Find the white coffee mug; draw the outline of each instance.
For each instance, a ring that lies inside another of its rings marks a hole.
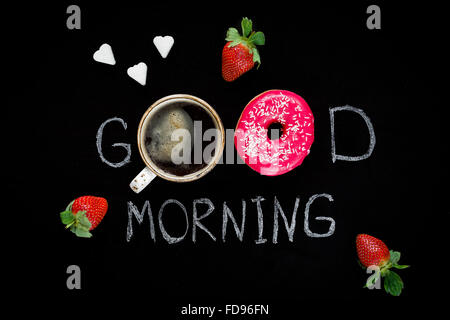
[[[185,94],[175,94],[160,99],[151,105],[143,115],[139,124],[137,135],[137,143],[141,157],[146,166],[130,183],[130,187],[134,192],[139,193],[157,176],[170,181],[179,182],[187,182],[199,179],[211,171],[221,158],[225,141],[224,127],[216,111],[205,101],[197,97]],[[210,116],[213,123],[218,134],[215,141],[215,145],[214,154],[209,162],[203,167],[197,171],[184,175],[176,175],[166,171],[156,165],[148,153],[145,143],[146,132],[153,116],[162,109],[171,106],[175,103],[186,102],[192,105],[195,105],[201,108]]]

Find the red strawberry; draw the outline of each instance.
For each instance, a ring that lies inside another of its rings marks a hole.
[[[385,244],[380,240],[376,238],[366,234],[359,234],[356,239],[356,245],[358,257],[361,263],[366,267],[373,265],[380,267],[388,262],[390,258],[390,254],[389,250]]]
[[[83,196],[74,200],[67,206],[66,210],[60,213],[61,220],[66,226],[68,228],[79,237],[91,237],[92,235],[89,231],[97,227],[107,212],[108,206],[107,200],[101,197],[87,196]]]
[[[392,268],[403,269],[410,266],[397,264],[400,258],[400,252],[389,250],[384,242],[372,236],[365,234],[358,234],[356,240],[356,244],[357,254],[361,265],[367,268],[372,267],[378,268],[374,277],[369,277],[366,286],[370,288],[377,282],[381,275],[384,279],[384,289],[390,294],[396,296],[400,295],[404,285],[398,274],[388,269]]]
[[[252,21],[247,18],[243,18],[241,23],[242,31],[242,37],[236,28],[229,28],[225,40],[228,41],[224,47],[222,53],[222,75],[225,80],[230,82],[236,79],[246,72],[253,68],[255,63],[259,66],[261,62],[258,50],[257,50],[256,45],[265,45],[265,35],[261,32],[256,32],[252,31]]]

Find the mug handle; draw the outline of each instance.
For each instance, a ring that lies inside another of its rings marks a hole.
[[[156,176],[148,167],[145,167],[132,181],[129,186],[136,193],[138,193],[142,191]]]

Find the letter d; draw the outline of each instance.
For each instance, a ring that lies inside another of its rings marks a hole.
[[[347,105],[346,106],[330,108],[329,110],[330,114],[331,134],[331,154],[333,164],[336,160],[353,161],[358,161],[366,159],[371,155],[374,149],[376,141],[374,129],[369,117],[365,114],[363,110]],[[370,136],[370,141],[368,150],[365,154],[358,156],[348,156],[336,154],[335,133],[335,129],[334,114],[338,111],[351,111],[356,113],[360,115],[364,120],[367,126]]]

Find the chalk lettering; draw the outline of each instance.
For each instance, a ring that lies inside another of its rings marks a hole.
[[[331,150],[332,160],[333,164],[336,160],[353,161],[358,161],[366,159],[371,155],[373,151],[375,146],[376,140],[374,129],[369,117],[365,114],[363,110],[350,106],[346,105],[346,106],[330,108],[329,111],[330,115],[331,133]],[[335,131],[335,125],[334,114],[338,111],[349,111],[354,112],[360,115],[364,120],[367,126],[370,136],[370,141],[368,150],[365,154],[358,156],[348,156],[336,154]]]
[[[309,212],[311,204],[318,198],[323,197],[327,198],[330,202],[334,201],[331,195],[324,193],[322,194],[316,194],[310,197],[310,198],[307,203],[305,208],[304,225],[304,230],[306,234],[310,237],[316,238],[323,237],[328,237],[332,235],[334,233],[335,229],[335,222],[333,218],[327,217],[319,216],[314,219],[321,221],[322,220],[330,221],[330,226],[328,232],[324,234],[313,233],[310,229],[309,226]]]
[[[128,243],[133,235],[132,218],[134,216],[138,222],[139,225],[142,224],[144,218],[145,212],[147,212],[149,217],[150,225],[150,235],[154,242],[156,241],[154,224],[153,217],[149,201],[147,201],[149,200],[145,201],[144,205],[141,211],[139,211],[137,207],[134,205],[132,201],[128,201],[128,216],[127,235],[126,239]]]
[[[263,197],[259,196],[258,196],[254,199],[252,199],[252,202],[256,202],[257,206],[258,224],[258,239],[256,240],[255,241],[256,244],[262,244],[266,242],[268,240],[264,238],[263,237],[263,226],[264,228],[263,214],[261,206],[261,202],[265,200]]]
[[[213,235],[200,221],[208,216],[214,211],[214,206],[210,199],[204,198],[200,198],[202,199],[197,199],[193,201],[193,221],[192,236],[192,240],[195,244],[196,240],[196,228],[198,227],[204,231],[215,241],[216,241],[216,239]],[[208,205],[208,209],[206,213],[199,217],[198,218],[197,209],[197,204],[206,204]]]
[[[125,130],[127,129],[127,125],[122,118],[115,117],[109,119],[102,123],[97,132],[96,141],[97,150],[99,154],[101,160],[108,165],[114,168],[119,168],[130,162],[131,154],[131,149],[130,144],[120,143],[115,143],[111,146],[116,147],[123,147],[127,151],[127,155],[123,161],[116,163],[111,162],[105,159],[104,155],[103,157],[102,146],[103,132],[106,125],[107,124],[114,121],[120,122]]]
[[[185,240],[189,230],[189,217],[185,206],[180,202],[174,199],[167,199],[161,206],[159,210],[158,219],[160,231],[162,236],[170,245]],[[276,196],[274,196],[273,205],[273,226],[272,241],[274,245],[278,243],[280,215],[283,220],[289,242],[294,242],[294,236],[297,223],[296,222],[300,201],[300,197],[296,197],[293,210],[290,219],[285,214],[281,204]],[[192,239],[193,243],[197,243],[197,229],[201,229],[215,242],[216,238],[213,234],[205,225],[203,221],[214,212],[215,207],[212,201],[207,198],[193,199],[192,218]],[[237,220],[226,200],[222,205],[222,243],[226,242],[228,222],[231,221],[235,233],[240,242],[244,241],[244,237],[247,221],[247,211],[246,200],[242,199],[242,220]],[[330,202],[334,201],[333,197],[325,193],[312,195],[306,204],[304,212],[304,231],[307,237],[320,238],[328,237],[334,234],[335,230],[335,221],[332,217],[319,216],[314,218],[318,221],[329,221],[328,231],[324,233],[316,233],[311,231],[310,226],[310,208],[314,201],[319,198],[326,198]],[[156,242],[155,227],[150,203],[147,199],[141,211],[136,207],[132,201],[128,201],[128,211],[127,242],[129,242],[133,235],[133,217],[135,217],[139,225],[143,223],[145,214],[148,214],[150,225],[150,235],[154,242]],[[175,204],[183,212],[186,223],[186,228],[183,235],[178,237],[169,234],[166,229],[163,222],[163,215],[168,204]],[[267,240],[264,236],[264,216],[261,203],[266,200],[261,196],[258,196],[250,200],[256,204],[256,215],[258,234],[257,239],[254,240],[256,244],[265,244]]]
[[[222,238],[223,242],[225,242],[226,230],[227,226],[228,218],[232,221],[235,232],[239,240],[242,242],[244,233],[246,214],[246,201],[242,199],[242,218],[240,230],[235,219],[231,211],[227,205],[225,201],[223,204],[223,217],[222,234]]]
[[[296,224],[296,217],[300,200],[299,196],[298,198],[297,196],[294,207],[290,225],[289,224],[287,219],[276,196],[274,198],[274,217],[273,236],[272,241],[275,245],[278,241],[278,214],[280,213],[284,221],[284,223],[286,230],[288,234],[288,238],[290,242],[293,242],[293,240]]]
[[[174,199],[167,199],[161,206],[158,216],[160,230],[164,239],[170,244],[178,243],[179,242],[183,240],[186,236],[189,228],[189,224],[188,215],[186,209],[183,204],[178,201]],[[182,210],[185,216],[186,224],[186,230],[182,237],[173,237],[168,234],[164,226],[162,219],[162,215],[164,211],[164,208],[169,204],[173,204],[171,203],[177,204]]]

